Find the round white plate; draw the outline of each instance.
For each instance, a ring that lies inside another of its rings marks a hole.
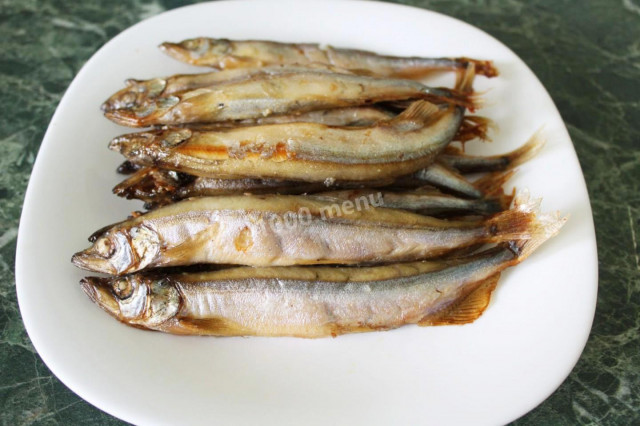
[[[556,389],[575,365],[588,337],[595,306],[597,286],[597,260],[592,216],[584,181],[569,135],[553,102],[537,78],[513,52],[486,33],[457,20],[420,9],[380,3],[275,1],[271,2],[216,2],[181,8],[153,17],[121,33],[97,52],[80,71],[60,103],[44,139],[28,186],[19,233],[16,266],[17,291],[22,315],[31,340],[48,367],[79,396],[112,415],[137,424],[417,424],[497,424],[511,421],[535,407]],[[155,46],[166,40],[176,41],[202,35],[243,39],[271,39],[285,41],[313,41],[398,55],[463,56],[494,59],[502,74],[498,79],[477,78],[477,90],[492,89],[485,95],[489,105],[481,111],[500,125],[491,144],[470,143],[469,149],[486,153],[505,152],[521,144],[543,124],[549,143],[538,157],[523,166],[512,183],[544,198],[543,210],[559,210],[572,216],[562,232],[521,265],[505,273],[490,306],[480,319],[471,325],[423,328],[409,326],[394,331],[342,336],[335,339],[308,340],[289,338],[216,338],[180,337],[137,330],[118,323],[90,302],[77,283],[84,274],[70,265],[70,254],[87,246],[86,238],[98,228],[121,219],[141,205],[112,195],[111,188],[122,178],[113,171],[122,158],[105,147],[112,136],[131,131],[111,123],[102,116],[98,106],[129,77],[143,78],[197,70],[164,56]]]

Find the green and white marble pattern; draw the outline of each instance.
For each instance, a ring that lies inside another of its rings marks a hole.
[[[461,19],[489,32],[515,51],[531,67],[552,95],[571,133],[585,175],[593,207],[599,251],[600,283],[597,310],[592,333],[579,363],[559,389],[536,409],[514,423],[520,425],[596,424],[611,425],[640,424],[640,182],[640,0],[422,0],[398,2],[438,11]],[[168,0],[83,1],[41,0],[0,0],[0,201],[0,424],[5,425],[123,424],[80,399],[53,376],[35,352],[25,332],[16,301],[14,270],[16,236],[23,197],[38,147],[55,108],[65,90],[84,62],[104,43],[119,32],[142,19],[185,3]]]

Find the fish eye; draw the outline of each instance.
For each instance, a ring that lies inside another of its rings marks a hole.
[[[129,298],[133,293],[133,287],[129,280],[125,279],[118,279],[113,285],[113,291],[116,296],[121,300]]]
[[[116,247],[114,243],[108,238],[103,237],[97,240],[95,244],[95,248],[98,254],[103,257],[107,258],[112,256],[115,252]]]

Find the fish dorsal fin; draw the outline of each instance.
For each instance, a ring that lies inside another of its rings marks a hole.
[[[416,122],[422,124],[427,124],[432,122],[439,118],[444,111],[437,106],[427,101],[421,100],[412,103],[409,107],[395,118],[391,121],[400,122]]]
[[[429,316],[418,323],[420,326],[443,325],[457,325],[471,323],[481,316],[487,307],[490,301],[491,295],[499,280],[500,274],[498,273],[480,282],[478,287],[461,300],[451,305],[444,310]]]

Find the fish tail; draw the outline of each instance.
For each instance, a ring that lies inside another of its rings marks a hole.
[[[476,74],[485,76],[490,78],[498,76],[499,72],[495,66],[494,67],[493,61],[487,60],[480,60],[463,57],[459,57],[461,58],[456,58],[456,61],[462,64],[466,67],[470,64],[474,64]]]
[[[483,141],[492,141],[487,135],[489,130],[496,127],[494,122],[489,118],[478,116],[465,116],[459,129],[453,141],[458,141],[464,144],[466,142],[475,139],[479,139]]]
[[[557,213],[539,214],[540,199],[531,199],[528,192],[524,191],[514,197],[512,207],[508,210],[494,216],[487,223],[492,242],[509,242],[510,247],[518,256],[518,261],[524,260],[540,245],[549,238],[557,234],[568,218],[562,217]]]
[[[499,211],[507,210],[512,203],[515,196],[515,188],[509,193],[505,192],[503,187],[506,182],[515,174],[515,170],[510,170],[498,172],[490,173],[474,182],[474,186],[483,193],[485,198],[495,200],[501,207]]]
[[[505,155],[509,162],[508,164],[508,168],[513,168],[518,166],[529,160],[539,153],[547,141],[541,136],[542,128],[533,134],[526,143],[519,148]]]
[[[427,94],[429,99],[437,103],[443,103],[452,104],[473,111],[480,107],[482,103],[478,94],[473,91],[473,83],[475,76],[475,64],[469,64],[462,72],[458,74],[454,89],[441,88],[429,90]]]
[[[453,97],[455,101],[457,101],[459,106],[463,106],[471,111],[474,111],[482,106],[482,102],[477,93],[473,89],[473,84],[476,73],[476,68],[475,64],[470,62],[461,73],[458,73],[453,92]]]

